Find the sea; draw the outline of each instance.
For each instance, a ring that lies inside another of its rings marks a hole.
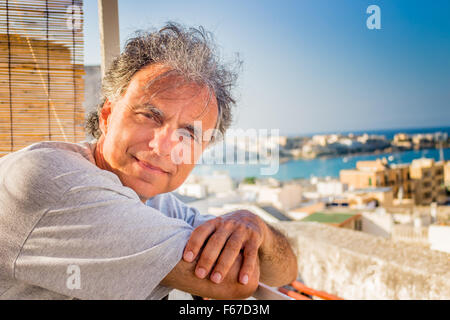
[[[356,162],[386,158],[388,164],[404,164],[411,163],[414,159],[425,158],[431,158],[437,161],[443,160],[445,161],[450,160],[450,148],[438,149],[411,150],[400,152],[376,154],[350,155],[341,156],[326,158],[319,158],[307,160],[292,160],[278,165],[278,168],[273,175],[264,175],[264,168],[269,168],[269,164],[249,165],[251,164],[216,164],[212,165],[198,164],[193,171],[193,174],[203,176],[209,176],[215,171],[225,171],[235,180],[240,181],[247,177],[253,177],[266,178],[271,177],[283,181],[287,181],[297,179],[308,179],[314,177],[329,178],[338,178],[340,170],[345,169],[352,169],[356,167]],[[450,127],[442,127],[438,128],[422,128],[358,131],[338,132],[344,134],[352,133],[356,135],[361,135],[365,133],[372,135],[384,135],[387,139],[391,140],[395,134],[402,132],[412,135],[422,133],[435,133],[439,132],[446,133],[450,136]]]

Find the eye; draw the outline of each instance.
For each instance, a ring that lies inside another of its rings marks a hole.
[[[149,119],[157,123],[159,123],[158,119],[151,113],[143,112],[139,112],[138,115],[141,115],[148,119]]]
[[[189,141],[194,140],[196,143],[197,141],[197,139],[193,132],[189,130],[185,129],[182,129],[178,131],[179,133],[179,141]]]
[[[193,139],[195,138],[193,134],[191,132],[183,130],[182,136],[192,139]]]

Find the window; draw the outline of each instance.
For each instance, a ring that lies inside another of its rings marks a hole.
[[[355,230],[360,231],[362,231],[362,221],[361,219],[357,219],[356,221],[355,219]]]
[[[431,187],[431,182],[424,182],[423,185],[424,188],[428,188]]]

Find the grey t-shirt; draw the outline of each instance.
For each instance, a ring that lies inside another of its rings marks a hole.
[[[184,247],[193,229],[213,216],[203,216],[195,209],[187,206],[170,193],[158,195],[143,204],[133,189],[123,186],[116,174],[97,168],[93,155],[93,145],[88,143],[77,144],[56,142],[42,142],[8,155],[0,159],[0,299],[160,299],[169,293],[171,289],[158,284],[181,259]]]

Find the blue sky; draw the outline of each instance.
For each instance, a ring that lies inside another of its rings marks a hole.
[[[244,61],[237,92],[238,102],[235,111],[234,128],[279,129],[282,134],[298,134],[315,132],[450,126],[450,1],[442,0],[425,1],[401,0],[379,1],[348,0],[334,1],[315,0],[293,1],[235,1],[172,1],[119,0],[120,39],[122,44],[137,29],[159,28],[167,21],[171,20],[190,26],[203,26],[214,34],[224,59],[230,59],[237,52]],[[85,64],[100,64],[97,1],[84,0]],[[369,30],[366,25],[368,5],[379,5],[381,12],[381,30]]]

